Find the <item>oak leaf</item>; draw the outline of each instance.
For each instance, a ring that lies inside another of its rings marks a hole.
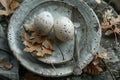
[[[88,74],[93,76],[98,74],[104,70],[103,67],[104,69],[104,65],[102,65],[101,60],[103,59],[108,60],[112,59],[108,57],[107,54],[108,53],[102,52],[104,53],[100,53],[95,56],[93,60],[89,65],[88,63],[88,66],[83,69],[84,72]]]
[[[28,38],[27,35],[27,33],[25,32],[22,37],[23,44],[25,45],[24,51],[27,52],[29,52],[30,53],[36,57],[43,57],[47,55],[50,55],[52,53],[53,49],[52,50],[53,46],[52,48],[52,43],[50,39],[48,37],[44,36],[39,36],[35,31],[31,33],[31,37],[33,38]]]
[[[0,15],[4,15],[7,16],[14,12],[16,9],[17,8],[19,7],[19,3],[18,0],[0,0],[0,2],[5,9],[6,10],[0,10]]]
[[[115,34],[116,34],[120,35],[120,30],[119,26],[120,22],[120,15],[114,16],[113,15],[112,10],[107,10],[103,16],[103,20],[101,24],[102,31],[106,34],[104,35],[110,35],[114,33]]]

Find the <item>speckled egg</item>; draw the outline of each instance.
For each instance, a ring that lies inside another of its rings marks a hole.
[[[35,17],[34,22],[34,27],[35,27],[37,31],[40,31],[38,32],[42,35],[46,35],[50,32],[52,28],[54,23],[54,19],[51,13],[46,11],[42,12],[38,15]]]
[[[73,38],[74,34],[74,26],[72,22],[69,18],[65,17],[59,17],[56,21],[55,19],[54,27],[54,31],[55,35],[59,40],[63,41],[67,41]]]

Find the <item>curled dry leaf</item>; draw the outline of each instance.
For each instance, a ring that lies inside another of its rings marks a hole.
[[[88,66],[83,69],[84,72],[88,74],[93,76],[98,74],[104,70],[103,67],[104,69],[104,65],[103,65],[101,60],[104,59],[110,60],[111,58],[110,59],[107,55],[107,53],[103,52],[104,53],[100,53],[95,56],[93,60]]]
[[[19,3],[18,0],[0,0],[0,2],[5,9],[6,10],[0,10],[0,15],[4,15],[7,16],[14,12],[16,9],[17,8],[19,7]]]
[[[88,66],[83,69],[84,72],[88,74],[93,76],[98,74],[104,70],[98,65],[98,61],[96,64],[93,60],[93,62],[91,62]]]
[[[107,10],[103,16],[103,20],[101,24],[102,30],[105,34],[106,35],[110,35],[114,33],[120,35],[120,28],[118,27],[120,23],[120,15],[116,16],[113,16],[112,10]]]
[[[31,31],[31,37],[32,38],[28,38],[27,35],[27,33],[25,32],[22,37],[23,43],[25,46],[24,51],[27,52],[28,52],[37,57],[43,57],[47,55],[50,55],[52,52],[53,51],[52,42],[48,37],[44,36],[39,36],[39,34],[34,31],[33,30],[35,30],[34,28],[32,31],[30,30],[33,28],[29,27],[26,27],[29,29],[27,29],[30,33]]]

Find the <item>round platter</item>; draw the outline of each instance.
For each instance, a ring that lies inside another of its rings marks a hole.
[[[99,46],[101,35],[101,30],[99,26],[99,22],[94,12],[93,11],[84,1],[80,0],[25,0],[20,7],[13,15],[10,21],[8,32],[8,38],[10,47],[13,52],[13,53],[18,60],[19,60],[22,65],[31,71],[40,75],[46,76],[57,77],[61,76],[65,76],[69,75],[73,73],[74,64],[75,64],[73,60],[72,60],[74,53],[73,49],[74,47],[74,39],[71,40],[65,43],[58,44],[56,44],[61,46],[59,47],[64,49],[62,50],[65,50],[66,47],[65,46],[67,43],[67,49],[68,51],[71,50],[70,52],[64,51],[63,51],[63,52],[65,59],[64,61],[61,56],[60,54],[59,56],[57,52],[52,53],[52,55],[48,57],[44,58],[37,59],[31,55],[23,51],[24,47],[23,42],[22,44],[21,36],[24,32],[24,30],[21,26],[25,23],[31,23],[34,19],[35,15],[38,14],[43,11],[48,11],[52,13],[53,16],[54,14],[54,19],[59,16],[65,16],[72,20],[72,21],[77,28],[78,32],[79,40],[79,47],[80,51],[79,62],[80,60],[79,65],[82,71],[82,69],[87,66],[86,65],[90,63],[97,50]],[[54,65],[53,67],[53,63],[57,63]],[[64,64],[59,64],[59,63],[63,63]],[[48,63],[50,64],[45,64]]]

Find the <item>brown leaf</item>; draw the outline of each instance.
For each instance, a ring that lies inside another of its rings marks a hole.
[[[0,0],[1,5],[2,4],[5,9],[6,10],[0,10],[0,15],[6,15],[6,17],[9,13],[9,7],[8,9],[9,6],[7,0]]]
[[[31,38],[29,41],[30,42],[33,44],[37,44],[35,43],[41,44],[48,39],[49,40],[51,40],[46,37],[42,36],[42,37],[36,34],[37,33],[32,33]]]
[[[12,9],[14,11],[19,5],[19,4],[18,0],[12,0],[10,2],[12,3],[9,4],[9,8],[11,11],[12,13]]]
[[[115,28],[113,31],[115,33],[120,35],[120,29],[116,27]]]
[[[98,74],[102,71],[104,70],[102,68],[98,66],[98,62],[96,65],[94,62],[95,61],[91,62],[88,66],[83,69],[84,72],[88,74],[93,76]]]
[[[43,57],[47,55],[50,55],[52,53],[53,49],[52,50],[53,46],[52,48],[52,43],[50,39],[48,37],[44,36],[39,36],[39,33],[38,35],[35,31],[31,33],[31,37],[33,38],[29,39],[28,40],[27,33],[24,33],[22,37],[23,44],[25,45],[24,51],[27,52],[28,52],[37,57]]]
[[[28,40],[27,35],[27,33],[25,33],[22,35],[22,39],[23,41],[27,41]]]
[[[107,10],[103,16],[103,20],[101,24],[102,31],[107,35],[110,35],[114,33],[115,34],[116,34],[120,35],[120,28],[118,28],[118,26],[120,23],[120,15],[116,16],[117,17],[113,16],[112,10]]]
[[[52,52],[53,51],[44,47],[42,47],[42,53],[46,54],[47,55],[51,54]]]
[[[105,52],[102,53],[100,53],[96,55],[96,58],[104,59],[109,60],[112,58],[108,57],[107,53]]]
[[[110,22],[110,23],[115,26],[118,26],[116,25],[120,24],[120,15],[113,17],[112,15]]]
[[[1,10],[0,11],[0,15],[6,15],[6,17],[9,13],[7,11]]]
[[[112,27],[112,25],[108,22],[102,22],[101,25],[102,31],[105,32],[111,29]]]
[[[33,32],[35,32],[34,26],[31,24],[23,24],[24,27],[26,31],[28,31],[32,33]]]
[[[42,47],[38,49],[36,55],[37,57],[41,57],[42,55],[42,57],[48,55],[50,55],[52,52],[52,50],[47,49],[43,47]]]
[[[95,56],[93,60],[88,66],[83,69],[84,72],[88,74],[93,76],[98,74],[103,71],[104,65],[103,65],[101,60],[104,59],[109,60],[112,59],[107,56],[107,53],[103,52],[104,53],[100,53]]]
[[[36,51],[37,46],[32,46],[29,42],[24,49],[24,51],[32,53],[32,52]]]
[[[5,9],[6,10],[0,10],[0,15],[4,15],[7,16],[14,12],[19,5],[19,4],[18,0],[0,0],[0,2],[3,6]]]
[[[8,5],[9,7],[8,2],[7,0],[6,0],[0,0],[0,2],[7,11],[8,9]]]

